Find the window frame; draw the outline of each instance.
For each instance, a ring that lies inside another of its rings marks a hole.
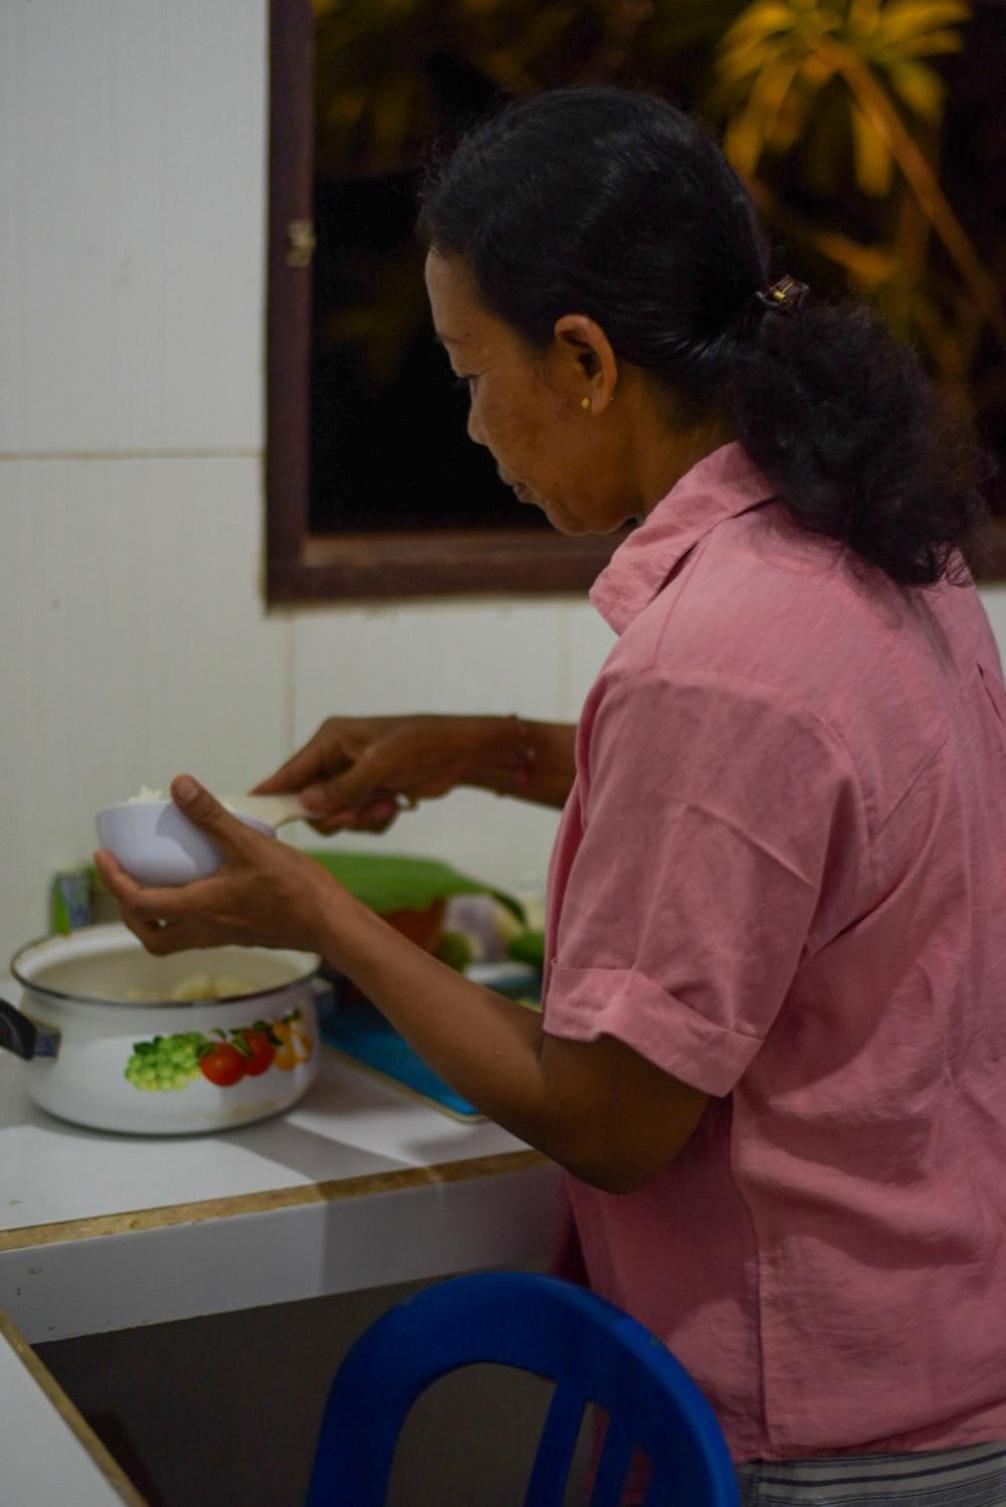
[[[311,294],[310,258],[313,230],[313,88],[314,23],[310,0],[271,0],[269,50],[268,248],[266,334],[266,598],[271,607],[311,601],[374,600],[467,594],[582,595],[606,564],[620,537],[575,537],[521,529],[421,530],[345,535],[312,533],[309,526]]]

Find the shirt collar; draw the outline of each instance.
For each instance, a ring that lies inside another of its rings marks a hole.
[[[776,491],[736,441],[720,447],[693,466],[619,547],[590,590],[590,600],[611,627],[620,635],[655,597],[684,556],[717,525],[774,497]]]

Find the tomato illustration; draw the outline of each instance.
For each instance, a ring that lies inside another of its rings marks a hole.
[[[220,1086],[230,1086],[238,1082],[247,1072],[247,1060],[234,1045],[224,1042],[211,1045],[200,1057],[199,1066],[202,1073],[209,1081]]]
[[[249,1076],[258,1076],[267,1070],[272,1063],[276,1054],[276,1050],[268,1032],[258,1028],[249,1028],[241,1032],[240,1043],[246,1050],[243,1060],[244,1071]]]

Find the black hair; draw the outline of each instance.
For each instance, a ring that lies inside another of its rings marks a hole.
[[[564,313],[585,313],[603,328],[617,356],[648,370],[668,390],[685,422],[720,412],[799,524],[836,540],[901,584],[968,578],[959,554],[984,520],[978,453],[965,423],[952,417],[912,349],[898,343],[866,305],[808,301],[774,310],[757,297],[771,282],[769,248],[749,195],[703,124],[659,98],[608,86],[552,90],[512,102],[471,129],[439,164],[431,166],[420,190],[419,235],[427,247],[466,258],[484,303],[538,350],[549,346],[555,322]]]

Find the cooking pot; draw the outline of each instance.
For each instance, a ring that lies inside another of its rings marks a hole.
[[[304,1094],[316,1075],[318,1056],[316,994],[325,988],[317,976],[321,960],[311,954],[238,947],[182,952],[163,958],[149,955],[129,930],[117,922],[31,943],[16,953],[9,968],[22,990],[19,1009],[0,999],[0,1046],[25,1059],[27,1091],[36,1104],[56,1116],[92,1128],[144,1134],[171,1134],[214,1131],[258,1120],[288,1108]]]

